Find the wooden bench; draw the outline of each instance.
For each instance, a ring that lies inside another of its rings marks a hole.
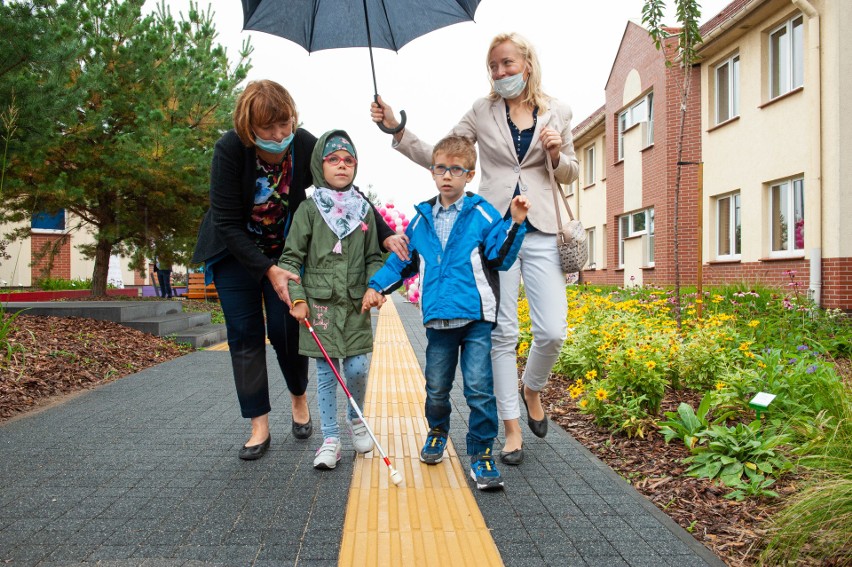
[[[188,283],[186,292],[183,296],[187,299],[218,300],[218,296],[214,283],[205,286],[205,275],[202,273],[190,273],[188,276]]]

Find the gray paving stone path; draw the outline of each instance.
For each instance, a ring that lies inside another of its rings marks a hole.
[[[0,424],[0,565],[47,567],[89,565],[120,567],[336,565],[354,456],[349,439],[344,436],[345,457],[335,472],[318,472],[311,467],[319,425],[313,439],[299,442],[290,433],[289,397],[270,348],[272,447],[262,460],[243,463],[235,455],[246,437],[247,424],[239,415],[228,352],[199,351],[67,399],[46,409]],[[527,436],[528,460],[519,468],[502,467],[509,489],[503,493],[475,495],[507,566],[560,565],[700,566],[724,564],[559,428],[552,426],[546,440]],[[418,358],[424,364],[425,337],[417,308],[398,302],[398,308]],[[459,388],[454,390],[455,415],[451,433],[456,447],[464,447],[466,407]],[[311,407],[315,407],[313,382],[309,390]],[[339,403],[342,412],[346,400],[341,393]]]

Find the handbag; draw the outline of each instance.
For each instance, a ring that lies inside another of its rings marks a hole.
[[[555,179],[554,172],[549,159],[545,159],[550,178],[556,213],[558,230],[557,235],[557,245],[562,271],[566,273],[576,273],[582,269],[588,260],[587,234],[581,222],[574,218],[569,204],[560,184]],[[561,196],[569,216],[569,221],[563,226],[557,197],[557,193]]]

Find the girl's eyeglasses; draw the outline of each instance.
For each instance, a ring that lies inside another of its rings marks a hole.
[[[429,167],[434,176],[443,176],[448,170],[452,177],[460,177],[471,171],[470,169],[467,169],[460,166],[452,166],[448,167],[444,165],[433,165]]]
[[[332,154],[327,156],[322,160],[333,166],[337,166],[341,161],[347,167],[353,167],[357,164],[357,160],[352,156],[348,156],[342,157]]]

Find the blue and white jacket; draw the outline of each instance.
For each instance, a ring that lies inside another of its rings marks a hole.
[[[405,263],[392,253],[382,268],[373,276],[368,286],[384,294],[391,292],[399,287],[403,280],[419,272],[421,285],[421,307],[424,324],[434,319],[466,319],[495,322],[499,303],[499,279],[496,272],[508,270],[515,261],[526,231],[525,225],[514,224],[510,219],[503,220],[497,210],[479,195],[468,192],[443,250],[434,226],[433,212],[438,196],[417,206],[415,215],[406,230],[411,260]]]

